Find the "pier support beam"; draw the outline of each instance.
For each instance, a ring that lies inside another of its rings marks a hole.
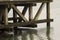
[[[48,1],[46,4],[46,9],[47,7],[46,11],[47,9],[47,20],[51,19],[50,18],[50,3]],[[47,24],[47,34],[46,32],[48,40],[50,40],[50,21],[48,21]]]
[[[8,25],[8,8],[6,7],[5,6],[3,15],[4,17],[4,24],[7,25]]]
[[[17,16],[17,15],[15,11],[13,9],[13,23],[17,23],[17,18],[16,20]],[[17,29],[16,31],[17,27],[16,25],[13,30],[15,35],[16,33],[17,35]]]

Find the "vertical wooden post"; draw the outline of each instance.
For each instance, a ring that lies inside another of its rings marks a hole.
[[[17,16],[17,15],[15,11],[13,9],[13,23],[16,23],[17,22],[17,18],[16,20]],[[17,34],[17,29],[16,31],[17,27],[14,27],[14,34]]]
[[[32,10],[32,6],[29,6],[29,20],[30,22],[33,18]]]
[[[48,2],[46,3],[47,11],[47,20],[51,19],[50,18],[50,3]],[[48,40],[50,40],[50,22],[51,21],[47,22],[47,36]]]
[[[16,20],[17,16],[17,15],[15,11],[13,9],[13,22],[16,23],[17,22],[17,18]]]
[[[2,11],[3,11],[0,5],[0,25],[2,22]]]
[[[4,7],[3,10],[3,14],[4,24],[7,25],[8,25],[8,7]]]
[[[33,17],[32,10],[32,6],[29,6],[29,21],[32,21]],[[34,35],[30,34],[30,40],[34,40],[33,36]],[[32,25],[31,24],[31,26],[32,26]]]

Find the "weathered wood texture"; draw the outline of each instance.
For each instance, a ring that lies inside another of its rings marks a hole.
[[[3,2],[8,1],[15,1],[26,2],[39,2],[46,1],[44,2],[51,1],[53,0],[0,0],[1,1]]]
[[[46,8],[47,12],[46,10],[47,14],[47,20],[51,19],[50,18],[50,3],[46,3],[46,6],[47,10]],[[49,40],[51,40],[50,37],[50,22],[47,22],[47,30],[46,35]]]
[[[42,3],[41,5],[34,18],[34,20],[37,20],[39,17],[45,4],[46,3]]]
[[[23,15],[16,7],[17,6],[12,5],[11,6],[14,10],[14,12],[15,10],[17,14],[25,21],[27,21],[27,20]]]
[[[31,3],[43,2],[52,2],[52,0],[0,0],[0,6],[2,4],[6,5],[4,4],[20,4]]]
[[[40,23],[50,22],[48,21],[52,22],[53,20],[54,19],[50,19],[48,20],[44,19],[42,20],[35,21],[25,22],[15,23],[6,25],[2,25],[1,23],[0,27],[1,26],[0,28],[8,28],[16,26],[20,26],[19,27],[28,25],[32,24],[32,26],[35,22],[35,24]]]

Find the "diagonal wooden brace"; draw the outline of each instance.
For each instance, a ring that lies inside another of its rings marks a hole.
[[[22,12],[23,16],[24,16],[26,12],[28,7],[26,6],[25,6]],[[18,22],[21,22],[23,19],[20,17],[19,17],[14,18],[19,20]],[[8,21],[13,20],[15,19],[12,17],[11,17],[7,19],[10,20]]]
[[[13,11],[17,11],[16,12],[24,21],[28,21],[23,15],[15,6],[16,5],[11,5],[11,7],[15,10]]]
[[[23,16],[24,16],[26,12],[28,7],[26,6],[24,6],[24,8],[22,12]],[[21,16],[20,18],[19,16],[19,22],[23,21],[22,20]]]
[[[42,3],[39,9],[34,18],[34,20],[37,20],[40,15],[45,3]]]

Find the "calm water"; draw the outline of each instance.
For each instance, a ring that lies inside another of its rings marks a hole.
[[[46,32],[46,28],[43,28],[39,29],[41,28],[29,29],[31,28],[28,29],[24,28],[24,30],[18,31],[17,35],[14,35],[14,33],[8,33],[6,32],[0,35],[0,40],[46,40],[50,40],[48,39],[47,39]],[[53,32],[53,28],[51,28],[50,31],[51,31],[50,34],[50,39],[52,40],[54,39],[52,38]]]

